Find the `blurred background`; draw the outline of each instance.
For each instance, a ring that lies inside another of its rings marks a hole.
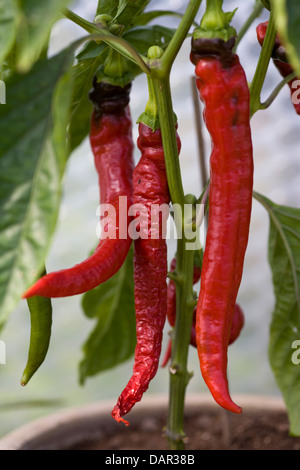
[[[80,405],[107,399],[117,399],[132,372],[132,360],[114,369],[87,380],[84,386],[78,384],[78,365],[81,359],[81,347],[95,324],[84,316],[81,307],[81,297],[53,300],[54,313],[52,338],[46,361],[25,388],[20,387],[20,380],[27,358],[30,329],[29,316],[25,302],[21,303],[12,315],[0,337],[6,344],[6,365],[0,365],[1,382],[0,401],[0,436],[31,420],[65,407]],[[269,325],[274,304],[271,276],[267,258],[269,220],[265,209],[254,199],[249,243],[245,263],[244,274],[238,300],[245,313],[246,323],[239,340],[229,348],[229,379],[232,394],[243,393],[280,395],[268,363],[268,343]],[[255,169],[254,189],[279,204],[299,206],[300,188],[297,176],[300,172],[299,141],[300,122],[290,102],[289,90],[286,86],[269,109],[254,116],[252,123]],[[84,259],[97,241],[96,235],[98,196],[99,192],[89,143],[87,139],[73,154],[69,161],[64,181],[64,192],[58,226],[47,263],[48,271],[69,267]],[[174,109],[178,117],[179,131],[182,140],[181,165],[185,192],[199,195],[202,189],[190,78],[195,70],[189,60],[190,44],[189,38],[184,44],[175,62],[171,77]],[[260,48],[257,42],[255,30],[257,23],[267,19],[265,12],[252,26],[237,50],[250,83],[253,77]],[[52,31],[50,54],[54,54],[86,33],[68,20],[60,20]],[[131,109],[134,123],[144,109],[147,98],[146,78],[141,76],[134,81],[131,97]],[[186,394],[207,392],[201,376],[196,351],[190,347],[189,369],[194,372]],[[233,23],[238,31],[251,11],[254,2],[244,2],[236,0],[224,0],[224,10],[230,11],[238,7]],[[168,393],[168,369],[160,369],[152,382],[147,394]],[[94,17],[97,0],[78,0],[71,7],[76,13],[91,21]],[[162,2],[152,0],[148,9],[166,9],[184,11],[188,0],[166,0]],[[264,100],[280,80],[279,74],[271,63],[263,92]],[[163,18],[158,22],[166,26],[177,27],[178,19]],[[207,166],[210,152],[210,139],[204,128],[204,136]],[[169,244],[169,259],[174,255],[175,242],[171,240]],[[166,326],[163,353],[166,347],[168,326]],[[203,10],[202,6],[196,19],[199,23]],[[135,157],[138,162],[139,156],[137,150]],[[135,127],[134,132],[135,141],[137,136]]]

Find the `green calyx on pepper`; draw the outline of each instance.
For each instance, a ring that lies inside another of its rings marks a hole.
[[[99,68],[97,72],[97,77],[99,82],[105,82],[115,86],[119,86],[124,87],[133,81],[134,77],[129,68],[127,59],[118,52],[112,48],[110,48],[109,52],[103,64]]]
[[[160,124],[158,111],[155,97],[155,93],[152,81],[150,77],[147,77],[149,94],[149,98],[145,108],[145,111],[141,114],[137,120],[137,123],[143,123],[149,127],[154,133],[158,129],[160,129]]]
[[[154,132],[160,128],[160,124],[159,115],[155,93],[152,78],[153,77],[147,76],[149,97],[144,111],[137,120],[137,123],[142,123],[149,127]],[[149,65],[154,68],[156,64],[162,56],[164,52],[163,49],[158,46],[153,46],[148,49],[147,56],[149,60]],[[177,120],[175,113],[174,114],[174,124],[176,124]]]
[[[199,27],[196,28],[193,33],[193,39],[222,39],[223,41],[227,41],[232,38],[236,36],[236,31],[230,24],[231,21],[236,11],[230,12],[223,12],[222,8],[223,0],[207,0],[206,6],[206,10],[203,16]]]

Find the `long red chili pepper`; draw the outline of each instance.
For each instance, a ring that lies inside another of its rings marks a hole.
[[[151,218],[151,208],[155,205],[159,206],[170,202],[161,133],[159,129],[153,132],[151,128],[140,122],[139,127],[138,147],[141,152],[141,158],[134,171],[133,178],[133,202],[147,209],[141,221],[138,213],[140,237],[134,241],[134,275],[137,342],[132,376],[119,398],[111,414],[118,422],[123,421],[126,425],[130,424],[121,417],[126,415],[138,401],[140,401],[150,382],[157,372],[161,350],[162,336],[166,317],[167,301],[167,250],[166,241],[162,234],[165,228],[162,218],[159,224],[159,231],[153,238],[153,224]],[[178,136],[178,148],[180,151],[180,141]]]
[[[87,259],[71,268],[50,273],[40,279],[24,293],[23,297],[27,298],[37,295],[48,297],[62,297],[76,295],[90,290],[107,280],[119,270],[127,255],[132,242],[127,233],[121,235],[119,221],[127,228],[131,220],[128,214],[128,210],[132,203],[132,177],[134,165],[133,156],[132,124],[129,107],[129,99],[130,85],[122,88],[107,84],[94,82],[94,88],[90,94],[90,98],[94,105],[94,110],[91,118],[90,143],[94,156],[95,166],[99,177],[100,193],[100,205],[109,205],[114,211],[108,212],[98,245],[94,253]],[[119,197],[123,197],[124,207],[120,204]]]
[[[286,60],[285,51],[281,43],[278,35],[277,35],[274,46],[272,56],[274,65],[284,79],[294,72],[293,68]],[[290,90],[291,98],[292,103],[297,114],[300,115],[300,103],[297,103],[293,98],[294,93],[298,87],[294,83],[300,79],[296,77],[290,80],[287,84]],[[258,41],[261,46],[263,45],[268,26],[269,20],[258,25],[256,29],[257,37]]]
[[[237,295],[242,276],[245,252],[247,247],[252,203],[253,173],[253,155],[250,125],[250,95],[246,77],[237,55],[232,53],[234,38],[227,41],[219,39],[193,39],[192,43],[191,60],[196,67],[197,86],[201,98],[205,104],[204,118],[213,143],[210,164],[209,218],[207,235],[202,268],[200,292],[196,312],[196,339],[202,375],[215,400],[223,407],[235,413],[241,413],[241,408],[232,401],[229,392],[227,374],[227,351]]]

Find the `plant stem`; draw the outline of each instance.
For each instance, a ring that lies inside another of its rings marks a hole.
[[[170,71],[172,65],[180,49],[182,44],[185,39],[197,13],[201,4],[202,0],[190,0],[185,12],[180,23],[165,52],[161,60],[161,68],[163,68]]]
[[[284,86],[291,80],[297,76],[297,73],[295,72],[293,73],[292,73],[282,80],[275,88],[267,99],[262,103],[261,102],[260,110],[262,110],[266,109],[271,106],[271,105],[278,95]]]
[[[171,450],[183,450],[185,445],[184,440],[185,436],[184,431],[184,408],[186,388],[190,378],[190,375],[187,369],[187,361],[194,307],[193,302],[193,277],[194,255],[194,251],[186,251],[185,246],[185,240],[183,236],[182,240],[178,240],[176,270],[179,281],[176,286],[176,322],[174,330],[174,337],[172,343],[172,347],[171,364],[169,368],[170,374],[169,403],[169,411],[167,423],[166,434]]]
[[[257,1],[254,7],[252,12],[244,24],[241,28],[237,36],[235,44],[233,51],[235,52],[238,46],[242,39],[245,35],[252,24],[255,20],[262,12],[264,8],[260,1]]]
[[[266,34],[256,69],[252,83],[250,87],[251,100],[250,101],[250,116],[252,117],[261,107],[261,93],[262,89],[265,79],[271,57],[276,37],[276,32],[273,14],[271,10],[270,17]]]
[[[90,22],[86,20],[67,8],[66,7],[63,11],[63,15],[68,19],[79,26],[87,31],[88,33],[93,34],[97,34],[98,31],[99,33],[99,28],[97,28],[95,24]]]
[[[175,123],[173,117],[173,109],[170,85],[169,75],[166,76],[152,76],[151,78],[155,94],[159,116],[165,159],[167,176],[171,199],[173,204],[178,204],[183,208],[184,200],[184,193],[181,175],[176,136]]]

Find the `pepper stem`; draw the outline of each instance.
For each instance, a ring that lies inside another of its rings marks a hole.
[[[147,77],[149,98],[144,111],[138,118],[137,123],[141,122],[151,128],[154,132],[158,129],[160,129],[160,122],[156,96],[154,87],[153,82],[149,74]],[[155,62],[162,56],[163,52],[162,48],[155,46],[151,46],[148,51],[148,58],[151,62]]]
[[[206,9],[201,21],[200,27],[196,28],[193,34],[194,39],[203,38],[207,38],[214,39],[212,38],[224,39],[222,40],[227,41],[232,37],[236,36],[236,30],[229,25],[236,11],[230,12],[226,12],[226,13],[222,10],[223,0],[207,0],[206,5]]]

